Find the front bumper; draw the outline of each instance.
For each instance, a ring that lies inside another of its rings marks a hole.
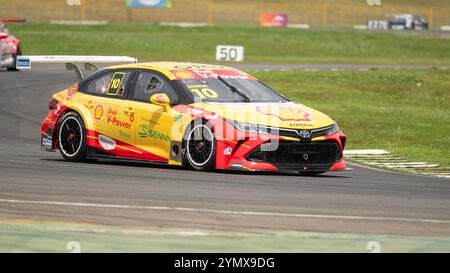
[[[0,58],[0,68],[4,67],[5,68],[12,68],[16,67],[16,65],[15,60],[13,55],[1,55]]]
[[[217,139],[217,149],[216,168],[221,169],[226,169],[256,171],[286,171],[315,172],[338,171],[346,169],[343,152],[347,138],[341,131],[329,136],[323,136],[313,139],[309,142],[304,142],[290,138],[286,138],[281,136],[263,136],[259,139],[255,140],[243,140],[233,141],[222,139]]]

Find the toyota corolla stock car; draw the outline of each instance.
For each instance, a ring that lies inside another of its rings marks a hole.
[[[69,88],[53,95],[48,104],[50,112],[43,122],[41,129],[41,146],[43,150],[54,151],[59,150],[63,158],[69,161],[80,161],[99,158],[131,159],[171,165],[184,166],[201,171],[210,171],[216,169],[250,171],[293,171],[305,174],[315,174],[346,169],[343,153],[347,138],[339,129],[335,121],[321,112],[289,100],[249,74],[229,67],[203,64],[160,62],[114,66],[95,72]]]

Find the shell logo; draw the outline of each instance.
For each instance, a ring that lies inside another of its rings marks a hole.
[[[176,71],[174,74],[175,77],[179,79],[191,79],[195,77],[195,75],[190,71],[184,70],[180,70],[182,71]]]
[[[67,100],[71,100],[77,93],[78,89],[78,84],[76,84],[74,85],[68,89],[68,91],[66,97]]]
[[[104,114],[104,109],[103,105],[100,104],[98,105],[94,108],[94,116],[95,120],[99,120],[98,121],[102,119]]]
[[[155,99],[156,102],[160,103],[164,103],[168,100],[166,100],[166,96],[164,95],[159,95],[161,96],[157,96]]]
[[[297,121],[312,122],[311,118],[311,114],[308,113],[298,108],[288,107],[279,108],[267,107],[257,107],[256,110],[263,115],[272,116],[276,117],[282,121]]]

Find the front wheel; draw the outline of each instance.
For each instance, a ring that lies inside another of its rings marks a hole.
[[[212,126],[208,123],[203,122],[199,124],[194,124],[188,131],[184,140],[185,144],[184,146],[185,154],[184,153],[185,160],[193,169],[201,171],[210,171],[215,168],[216,152],[216,148],[215,137],[212,128]]]
[[[14,63],[13,61],[14,66],[10,67],[7,67],[7,71],[18,71],[17,67],[16,69],[17,55],[13,55]]]
[[[15,52],[17,53],[13,55],[14,63],[13,61],[14,66],[12,67],[8,67],[7,70],[10,71],[19,71],[16,66],[17,61],[17,57],[23,54],[22,53],[22,52],[20,48],[19,48],[17,52]]]
[[[68,161],[77,162],[83,161],[85,159],[87,147],[86,138],[86,131],[84,123],[78,113],[70,112],[65,114],[60,124],[58,132],[58,147],[63,158]]]

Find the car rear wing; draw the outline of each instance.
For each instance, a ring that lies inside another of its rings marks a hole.
[[[60,55],[56,56],[34,55],[33,56],[29,55],[30,56],[17,56],[16,68],[20,70],[25,69],[31,69],[31,65],[36,63],[43,64],[65,64],[67,70],[75,71],[80,81],[85,78],[80,68],[77,64],[84,64],[85,70],[90,71],[95,71],[100,70],[96,64],[121,64],[136,63],[138,62],[137,58],[125,56],[78,56],[80,55],[72,56],[66,56]]]
[[[0,19],[0,22],[7,23],[21,23],[25,24],[27,21],[24,19]]]

